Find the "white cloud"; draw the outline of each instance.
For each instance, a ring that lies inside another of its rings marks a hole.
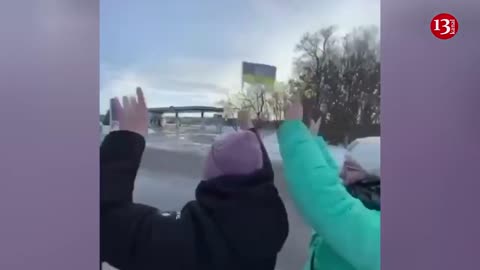
[[[208,105],[212,106],[225,95],[226,91],[218,88],[218,85],[211,85],[200,82],[178,81],[167,79],[157,78],[148,73],[139,73],[134,68],[111,71],[105,73],[105,78],[100,93],[100,108],[100,112],[103,113],[108,109],[108,101],[111,97],[118,96],[131,95],[135,93],[136,87],[141,86],[144,92],[150,107],[178,106],[199,105]]]
[[[309,0],[305,1],[295,0],[248,0],[252,8],[251,24],[244,27],[239,26],[239,32],[229,36],[228,44],[235,53],[231,58],[217,59],[198,57],[177,57],[166,59],[161,63],[156,63],[150,59],[143,59],[134,65],[113,70],[106,62],[101,64],[101,79],[100,108],[102,112],[107,109],[109,97],[134,93],[135,87],[140,86],[144,88],[146,96],[151,106],[190,105],[213,105],[229,91],[239,89],[241,82],[241,61],[248,61],[259,62],[277,66],[277,76],[279,80],[286,80],[290,77],[292,69],[292,60],[295,56],[294,48],[303,33],[331,25],[338,25],[339,34],[345,33],[355,27],[363,25],[380,25],[380,0],[341,0],[331,1]],[[144,63],[151,61],[148,65]]]

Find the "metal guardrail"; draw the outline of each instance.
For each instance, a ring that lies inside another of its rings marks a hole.
[[[169,106],[171,107],[166,107],[148,108],[149,112],[154,113],[160,113],[158,114],[177,112],[213,112],[222,113],[224,112],[224,108],[219,107],[205,106]]]

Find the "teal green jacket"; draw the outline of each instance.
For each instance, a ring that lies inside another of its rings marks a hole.
[[[315,232],[311,242],[311,257],[307,265],[307,269],[338,270],[380,270],[380,212],[368,209],[358,200],[352,197],[346,190],[339,178],[338,167],[330,155],[326,143],[321,137],[317,139],[313,137],[307,127],[300,121],[285,121],[279,129],[278,136],[285,174],[289,191],[297,207],[307,222]]]

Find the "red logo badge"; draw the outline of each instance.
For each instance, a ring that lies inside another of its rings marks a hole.
[[[431,20],[430,26],[431,30],[431,31],[435,37],[445,40],[449,39],[455,36],[458,31],[459,26],[458,23],[457,19],[452,15],[447,13],[442,13],[437,15]]]

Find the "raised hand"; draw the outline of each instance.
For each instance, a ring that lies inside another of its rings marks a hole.
[[[310,131],[313,136],[318,136],[319,130],[321,123],[322,118],[320,118],[316,121],[315,121],[312,119],[311,118],[309,127]]]
[[[251,119],[250,112],[247,110],[241,110],[243,111],[239,111],[237,117],[239,124],[240,129],[242,130],[246,130],[250,129],[254,127],[253,123]]]
[[[300,122],[303,118],[303,106],[301,103],[300,99],[294,99],[291,104],[289,104],[285,113],[285,119],[288,120],[300,120]]]
[[[137,97],[130,97],[124,96],[122,100],[123,107],[118,98],[114,98],[112,102],[112,111],[115,112],[118,123],[118,130],[124,130],[134,132],[143,136],[146,136],[148,133],[148,112],[144,96],[142,89],[139,86],[136,90]]]

